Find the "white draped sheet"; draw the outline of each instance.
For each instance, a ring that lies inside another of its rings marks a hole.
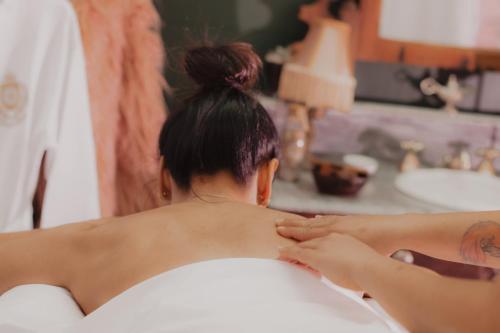
[[[117,296],[83,319],[71,309],[64,310],[59,323],[54,320],[62,310],[55,310],[65,304],[60,294],[51,298],[50,303],[55,313],[45,313],[44,317],[50,322],[43,323],[37,317],[35,327],[26,320],[20,323],[0,317],[0,330],[5,327],[43,332],[121,332],[180,332],[227,333],[232,332],[315,333],[394,332],[398,330],[392,321],[374,311],[357,294],[321,281],[311,273],[287,263],[275,260],[243,258],[213,260],[187,265],[161,274],[137,285]],[[2,313],[2,303],[0,298],[0,313]]]

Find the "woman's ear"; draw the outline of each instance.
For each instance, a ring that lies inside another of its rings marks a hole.
[[[268,206],[270,202],[272,193],[272,184],[274,177],[279,165],[279,161],[277,159],[273,159],[267,163],[263,165],[258,169],[257,182],[257,204],[264,207]]]
[[[172,189],[171,178],[169,170],[166,168],[165,161],[164,157],[162,156],[160,160],[160,192],[162,199],[166,201],[168,203],[170,203],[172,198]]]

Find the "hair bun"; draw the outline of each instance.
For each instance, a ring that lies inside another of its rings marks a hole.
[[[254,51],[251,45],[247,43],[232,43],[227,45],[215,46],[206,46],[196,47],[188,50],[185,57],[184,66],[187,73],[195,82],[203,88],[222,87],[232,87],[241,90],[248,90],[253,88],[257,80],[262,67],[262,63],[259,57]]]

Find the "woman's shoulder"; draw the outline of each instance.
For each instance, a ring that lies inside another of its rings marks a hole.
[[[244,206],[240,207],[235,206],[234,210],[237,212],[241,212],[245,210],[252,215],[268,219],[273,219],[277,220],[287,218],[292,218],[296,219],[302,216],[289,212],[287,212],[266,207],[245,204]]]

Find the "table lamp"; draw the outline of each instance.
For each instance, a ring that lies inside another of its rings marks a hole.
[[[346,112],[350,111],[353,106],[356,81],[352,74],[353,70],[352,59],[350,55],[350,36],[351,30],[348,24],[337,20],[326,18],[320,18],[312,22],[301,49],[283,68],[278,89],[278,97],[288,102],[293,113],[288,113],[298,119],[306,119],[309,123],[318,116],[318,111],[330,109]],[[292,181],[298,179],[298,166],[304,162],[310,168],[311,157],[309,153],[309,146],[314,136],[313,126],[303,123],[300,129],[290,120],[291,128],[287,128],[283,137],[283,156],[281,172],[282,178]],[[297,132],[301,130],[306,131],[306,140],[297,141],[292,138],[302,137]],[[298,149],[303,152],[302,160],[298,159]],[[302,117],[297,115],[303,113]]]
[[[350,54],[350,36],[351,30],[348,24],[337,20],[326,18],[320,18],[313,22],[300,50],[283,68],[278,91],[278,96],[284,100],[303,104],[308,108],[330,108],[345,112],[350,111],[354,100],[356,81],[353,75],[352,62]]]

